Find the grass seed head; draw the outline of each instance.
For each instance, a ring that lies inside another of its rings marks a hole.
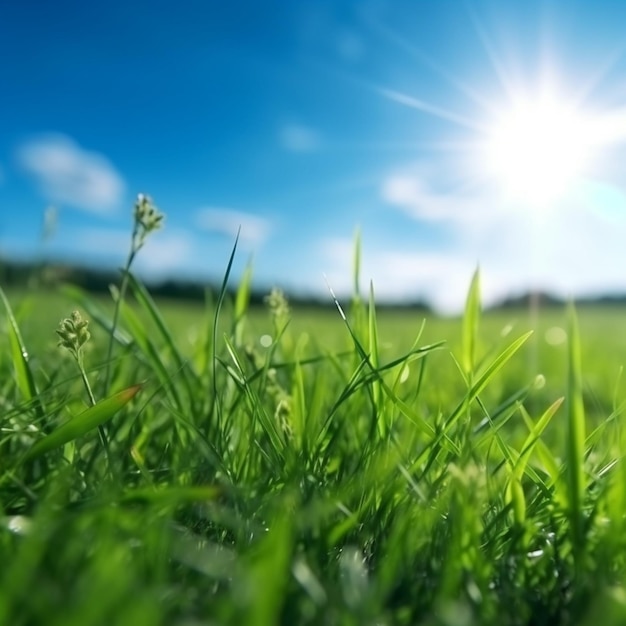
[[[290,315],[290,310],[287,298],[286,297],[281,289],[274,287],[268,295],[263,299],[268,307],[271,319],[277,327],[283,327],[286,323]]]
[[[150,196],[139,192],[134,207],[134,218],[135,246],[138,250],[143,244],[149,234],[161,228],[164,219],[164,215],[154,204]]]
[[[56,331],[59,338],[58,346],[66,348],[79,361],[83,347],[90,338],[90,333],[88,329],[88,320],[82,318],[78,311],[73,311],[70,317],[64,319],[60,322],[59,327]]]

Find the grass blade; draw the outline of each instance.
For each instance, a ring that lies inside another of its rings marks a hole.
[[[517,459],[514,470],[515,475],[520,481],[525,469],[529,458],[543,432],[563,402],[564,398],[562,397],[553,402],[539,419],[532,429],[525,441],[522,447],[522,451]],[[525,412],[524,407],[521,407],[522,412]]]
[[[241,230],[239,227],[235,240],[227,265],[215,308],[212,331],[211,357],[212,365],[212,384],[213,400],[214,406],[217,412],[218,421],[221,421],[221,404],[218,392],[217,371],[218,362],[217,345],[217,339],[219,319],[221,311],[226,295],[228,283],[234,260]]]
[[[235,301],[234,315],[235,321],[239,321],[245,314],[247,310],[250,298],[252,277],[252,264],[248,263],[245,269],[237,290]]]
[[[263,430],[271,443],[272,458],[279,466],[283,459],[283,451],[284,445],[282,435],[275,422],[266,412],[257,395],[248,382],[241,360],[237,352],[235,347],[225,334],[224,340],[230,356],[236,368],[237,375],[239,379],[238,383],[244,391],[251,415],[255,417],[259,422]]]
[[[174,485],[163,487],[143,487],[131,489],[125,492],[122,497],[122,501],[126,503],[136,503],[149,504],[161,506],[174,506],[184,503],[205,502],[214,500],[222,493],[219,487],[210,485],[202,486],[190,486]]]
[[[466,396],[457,406],[448,419],[446,424],[445,431],[448,431],[457,420],[462,413],[464,408],[475,399],[486,388],[488,384],[498,372],[524,344],[533,333],[533,331],[529,331],[513,342],[499,354],[487,368],[485,371],[471,387]]]
[[[476,269],[472,278],[470,287],[466,301],[462,326],[462,362],[463,370],[470,384],[476,361],[476,350],[478,330],[480,318],[480,281],[479,270]]]
[[[286,502],[275,513],[266,534],[260,539],[251,552],[240,594],[244,611],[234,623],[255,624],[259,626],[272,626],[281,622],[281,613],[284,602],[285,590],[290,582],[295,519],[292,512],[295,506],[291,498],[285,498]]]
[[[583,400],[580,341],[577,317],[574,307],[571,303],[568,309],[568,376],[567,399],[567,421],[566,458],[567,468],[568,512],[572,536],[573,551],[575,560],[579,557],[584,539],[583,509],[585,490],[584,457],[585,435],[585,414]]]
[[[32,370],[30,366],[28,353],[20,332],[19,326],[4,291],[0,287],[0,297],[6,310],[9,323],[9,336],[12,358],[17,384],[21,394],[29,403],[33,403],[38,417],[43,417],[45,412],[40,399]]]
[[[79,415],[59,427],[49,435],[34,444],[26,454],[25,460],[30,460],[48,452],[53,449],[81,437],[110,419],[140,391],[142,385],[138,384],[119,392],[89,408]]]
[[[193,395],[188,376],[194,374],[187,366],[187,361],[183,358],[165,321],[152,297],[144,285],[130,272],[129,277],[131,291],[134,297],[153,322],[174,360],[177,370],[185,370],[185,376],[183,376],[183,382],[190,397]]]
[[[147,362],[151,367],[154,373],[172,401],[177,408],[182,411],[185,407],[178,390],[177,385],[173,384],[172,375],[168,371],[160,353],[150,338],[149,333],[145,325],[135,312],[123,302],[120,308],[120,316],[123,320],[127,328],[130,335],[138,348],[143,354]],[[186,381],[185,375],[179,377]],[[189,400],[193,399],[192,393]],[[181,368],[185,368],[182,364]]]
[[[369,317],[369,357],[371,366],[373,370],[378,370],[380,361],[379,360],[378,334],[373,282],[370,282]],[[385,417],[381,400],[381,384],[379,379],[375,379],[372,383],[372,389],[373,403],[376,411],[377,419],[377,425],[380,436],[384,438],[388,430],[388,424],[385,423]]]

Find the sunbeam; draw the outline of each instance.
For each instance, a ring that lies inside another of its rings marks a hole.
[[[485,130],[478,120],[474,120],[459,115],[439,106],[431,104],[401,92],[383,87],[376,87],[378,93],[384,97],[399,104],[415,109],[441,119],[449,121],[464,128],[480,132]]]
[[[376,32],[418,61],[422,65],[430,70],[454,88],[461,94],[465,96],[483,109],[490,109],[492,104],[487,97],[476,89],[469,85],[458,76],[454,74],[445,68],[439,63],[393,29],[379,21],[369,20],[368,25]]]

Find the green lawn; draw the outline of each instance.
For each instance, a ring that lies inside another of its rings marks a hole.
[[[336,309],[286,311],[278,300],[270,308],[246,309],[244,282],[238,303],[225,303],[214,330],[215,308],[169,302],[153,303],[139,285],[128,286],[136,304],[122,307],[108,374],[106,364],[115,307],[104,299],[48,292],[7,294],[14,316],[0,307],[0,624],[141,624],[450,624],[626,624],[626,473],[621,410],[625,392],[619,371],[626,355],[626,311],[617,307],[585,307],[578,311],[579,336],[574,316],[560,309],[479,313],[476,288],[461,319],[446,319],[405,311],[376,311],[366,302],[345,304],[348,326]],[[92,337],[83,345],[77,319],[65,323],[65,338],[85,368],[85,378],[69,350],[57,346],[59,322],[76,308],[88,321]]]

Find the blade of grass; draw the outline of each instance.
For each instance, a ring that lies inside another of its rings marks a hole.
[[[225,334],[224,339],[227,349],[232,360],[235,365],[238,377],[238,384],[240,384],[245,392],[251,414],[257,417],[264,431],[272,445],[271,449],[273,461],[278,464],[284,462],[284,444],[282,435],[277,426],[275,420],[270,417],[265,410],[260,400],[248,381],[241,362],[235,347]]]
[[[529,331],[512,342],[492,362],[469,390],[463,399],[459,402],[433,440],[430,446],[425,447],[412,464],[413,468],[418,467],[425,455],[429,453],[429,458],[422,472],[424,476],[436,459],[440,443],[449,437],[450,432],[464,411],[477,397],[498,372],[522,346],[532,334],[533,331]],[[459,447],[452,442],[451,451],[454,452]]]
[[[4,291],[0,287],[0,297],[5,307],[9,324],[9,336],[12,360],[17,384],[21,394],[28,403],[32,403],[39,418],[43,418],[45,411],[38,392],[34,377],[29,361],[29,355],[21,335],[20,329],[9,302]]]
[[[565,399],[562,396],[551,405],[546,410],[536,423],[524,442],[521,452],[515,464],[514,471],[515,476],[520,480],[525,471],[528,460],[541,436],[555,414]],[[522,405],[520,409],[523,413],[527,413]]]
[[[388,386],[382,378],[379,369],[373,368],[369,356],[363,347],[356,334],[349,322],[333,290],[327,283],[331,296],[350,335],[361,360],[359,367],[363,365],[367,365],[374,379],[379,381],[382,389],[386,395],[406,417],[423,431],[431,437],[434,437],[435,433],[433,427],[424,420],[394,393],[392,389]],[[455,450],[457,449],[456,445],[445,436],[443,440]],[[351,390],[348,395],[349,395],[355,390]],[[339,405],[337,402],[334,408]],[[372,381],[368,380],[368,384]]]
[[[243,611],[235,623],[246,624],[256,624],[260,626],[272,626],[281,622],[281,613],[285,598],[285,590],[290,582],[293,545],[295,533],[295,521],[293,513],[295,506],[291,498],[285,498],[286,502],[274,514],[266,534],[254,546],[249,556],[244,578],[240,583],[242,587],[239,594]]]
[[[459,417],[466,403],[471,403],[487,386],[492,379],[511,358],[524,344],[533,333],[533,331],[528,331],[510,344],[495,358],[469,390],[465,398],[457,406],[449,418],[445,428],[448,429]]]
[[[132,338],[150,366],[171,400],[179,410],[185,410],[185,405],[181,399],[177,385],[173,384],[172,377],[165,364],[158,350],[150,338],[149,333],[145,325],[133,310],[123,302],[120,308],[120,317],[123,319]],[[185,373],[183,370],[181,378],[185,378]],[[184,362],[180,367],[184,368]]]
[[[368,322],[369,330],[368,334],[369,342],[369,358],[372,369],[377,370],[380,362],[379,358],[378,335],[373,282],[370,282],[369,307],[369,318]],[[385,417],[381,400],[381,382],[376,378],[372,383],[372,390],[373,402],[377,418],[377,426],[379,435],[384,439],[387,434],[389,425],[385,423]]]
[[[158,330],[160,335],[172,356],[177,369],[184,372],[182,379],[190,400],[193,398],[193,392],[191,386],[191,379],[195,377],[195,372],[187,366],[188,364],[187,360],[183,358],[165,321],[161,314],[157,305],[144,285],[131,273],[129,277],[131,292],[137,301],[153,322]]]
[[[136,395],[142,387],[140,383],[99,402],[68,422],[60,426],[49,435],[34,444],[26,454],[23,460],[30,460],[48,452],[53,449],[63,445],[84,435],[110,419]]]
[[[239,226],[235,240],[227,265],[219,293],[215,309],[212,331],[211,359],[212,363],[212,387],[213,397],[212,402],[217,414],[218,428],[220,428],[222,408],[218,391],[217,370],[218,364],[217,341],[218,327],[219,319],[227,291],[228,283],[234,260],[238,244],[241,228]]]
[[[205,502],[214,500],[221,495],[221,490],[219,487],[210,485],[204,486],[191,486],[174,485],[162,487],[141,487],[127,490],[122,496],[122,501],[126,503],[141,503],[162,506],[175,506],[182,503]]]
[[[584,469],[585,447],[585,414],[583,400],[581,357],[580,340],[577,317],[573,304],[568,306],[568,375],[567,398],[567,420],[566,455],[568,495],[568,510],[574,558],[578,567],[584,541],[584,516],[583,511],[585,491],[585,474]]]
[[[305,378],[302,365],[298,360],[294,366],[291,392],[293,400],[293,407],[291,417],[291,426],[293,430],[293,435],[295,443],[299,449],[302,447],[303,438],[307,421],[307,412],[305,388]]]
[[[476,352],[479,322],[480,320],[480,278],[479,271],[477,268],[473,275],[467,297],[464,312],[462,327],[462,359],[463,371],[470,385],[472,384],[472,375],[475,368],[476,360]]]
[[[242,277],[239,283],[236,294],[235,299],[233,322],[233,334],[236,346],[241,346],[243,342],[244,320],[249,304],[251,292],[252,278],[253,274],[251,260],[246,266]]]

